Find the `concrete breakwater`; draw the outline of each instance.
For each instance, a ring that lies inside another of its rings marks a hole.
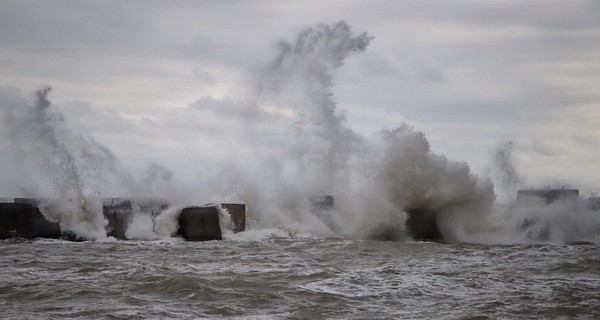
[[[550,204],[558,202],[570,202],[577,201],[579,197],[579,190],[575,189],[548,189],[529,189],[519,190],[517,194],[517,204],[520,205],[526,204],[527,199],[538,199],[542,200],[546,204]]]
[[[25,238],[30,239],[39,237],[46,238],[61,238],[61,230],[59,224],[48,221],[40,212],[37,207],[24,203],[0,203],[0,239],[5,239],[15,237]]]
[[[235,233],[245,231],[246,205],[238,203],[212,203],[200,206],[191,206],[174,209],[167,201],[159,199],[104,198],[94,212],[102,218],[101,237],[86,237],[53,214],[48,214],[48,206],[52,207],[53,199],[14,198],[16,199],[0,199],[0,240],[14,237],[27,238],[61,238],[74,241],[90,239],[100,239],[107,236],[125,240],[129,239],[150,240],[167,237],[178,236],[190,241],[218,240],[222,239],[224,230]],[[572,219],[578,219],[575,213],[584,210],[598,211],[598,198],[580,199],[578,189],[523,189],[518,192],[516,201],[506,211],[508,225],[516,224],[517,233],[536,239],[549,239],[551,234],[552,214],[556,215],[557,211],[573,212]],[[406,217],[405,224],[388,224],[381,228],[375,228],[367,237],[379,240],[397,240],[402,238],[397,235],[409,234],[414,240],[437,241],[452,241],[445,238],[441,217],[445,211],[424,207],[404,207]],[[335,233],[341,233],[335,220],[336,204],[333,195],[311,197],[311,213],[323,222]],[[137,229],[141,225],[145,226],[143,231],[149,230],[155,237],[144,237],[131,233],[132,229]],[[169,233],[160,232],[160,223],[168,216]],[[71,207],[86,206],[80,203],[71,203]],[[56,207],[54,213],[64,208]],[[569,214],[564,222],[572,218]],[[140,224],[140,216],[145,224]]]
[[[522,209],[535,209],[527,212],[532,213],[539,209],[543,212],[547,210],[549,206],[558,206],[565,209],[572,210],[580,204],[580,197],[578,189],[553,189],[549,188],[537,189],[528,189],[518,190],[516,201],[511,207],[512,211]],[[444,236],[440,231],[438,225],[438,216],[440,213],[433,210],[422,208],[407,208],[404,210],[407,214],[406,228],[414,240],[439,241],[444,241]],[[540,240],[548,240],[549,226],[543,225],[539,215],[529,216],[525,215],[517,230],[527,235],[528,237]],[[591,198],[587,200],[589,208],[594,211],[600,211],[600,203],[599,198]],[[538,233],[542,235],[532,236],[533,233]],[[584,206],[586,201],[582,201]],[[542,231],[538,232],[540,228]]]
[[[29,239],[38,238],[50,238],[77,241],[87,240],[86,237],[66,227],[61,228],[61,224],[43,215],[40,206],[47,203],[57,202],[51,199],[15,198],[11,200],[3,198],[0,204],[0,239],[6,239],[16,237]],[[189,241],[222,240],[221,230],[223,213],[228,216],[227,220],[231,225],[224,226],[236,233],[245,231],[245,217],[246,205],[237,203],[216,203],[208,205],[183,207],[177,213],[178,229],[176,235]],[[102,213],[107,222],[105,229],[106,235],[121,240],[128,240],[127,231],[136,215],[143,215],[153,221],[163,212],[169,208],[168,202],[160,199],[143,199],[103,198],[102,203]]]

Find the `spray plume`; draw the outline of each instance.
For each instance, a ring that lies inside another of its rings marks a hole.
[[[395,130],[383,132],[379,141],[369,141],[355,133],[347,124],[343,112],[337,107],[332,89],[334,73],[350,55],[364,51],[373,37],[365,33],[355,35],[345,21],[332,25],[321,25],[303,30],[294,42],[281,41],[278,54],[264,73],[259,86],[261,97],[269,103],[292,109],[295,115],[294,120],[284,130],[282,146],[286,150],[278,160],[285,163],[285,174],[275,175],[278,179],[261,184],[279,186],[270,191],[253,187],[254,209],[261,213],[257,218],[261,224],[289,229],[326,235],[334,234],[353,237],[379,237],[399,239],[405,237],[403,223],[406,218],[405,208],[420,207],[438,211],[440,215],[454,216],[443,221],[454,226],[468,220],[464,215],[486,214],[495,197],[489,180],[482,180],[471,174],[467,165],[450,161],[431,152],[424,135],[405,125]],[[335,208],[325,213],[315,210],[309,199],[316,195],[335,195]],[[272,163],[276,161],[266,160],[262,163]]]
[[[276,103],[291,107],[297,116],[293,134],[307,137],[307,143],[295,144],[293,152],[300,155],[305,165],[315,166],[315,174],[328,180],[334,179],[346,165],[351,153],[357,149],[360,141],[354,132],[345,125],[344,114],[337,110],[335,98],[332,91],[334,70],[343,65],[346,58],[353,54],[364,51],[373,37],[365,33],[354,35],[350,27],[343,21],[331,26],[323,24],[316,27],[304,29],[293,43],[283,40],[279,42],[279,54],[269,65],[263,76],[260,86],[262,95],[274,99]]]
[[[513,154],[514,145],[512,141],[509,141],[502,146],[495,154],[495,165],[500,177],[500,186],[503,195],[514,197],[518,189],[523,187],[524,185],[525,178],[519,175],[514,165]]]
[[[34,104],[23,101],[12,105],[3,105],[4,124],[7,131],[10,152],[14,166],[23,168],[19,171],[25,179],[19,179],[17,183],[19,196],[23,196],[42,199],[40,209],[49,220],[59,222],[62,229],[73,232],[79,236],[91,239],[106,239],[105,227],[107,223],[102,213],[102,203],[98,196],[108,193],[106,188],[110,183],[111,173],[117,172],[117,160],[108,149],[92,140],[74,134],[67,127],[62,113],[53,109],[48,97],[51,88],[47,87],[36,92]]]
[[[393,130],[384,130],[377,139],[362,138],[347,125],[343,111],[337,106],[333,90],[335,72],[351,55],[363,52],[374,38],[366,33],[356,34],[344,21],[331,25],[321,25],[303,30],[294,41],[281,41],[277,55],[259,76],[257,102],[240,105],[228,100],[227,106],[250,108],[262,116],[232,110],[232,114],[243,117],[245,132],[239,134],[253,137],[244,146],[247,153],[230,153],[198,164],[199,181],[192,191],[172,191],[187,194],[181,197],[201,201],[240,201],[247,204],[248,237],[255,239],[259,233],[275,236],[303,235],[338,236],[354,238],[401,239],[408,238],[404,229],[407,209],[419,208],[435,212],[441,232],[446,240],[462,242],[482,241],[482,235],[514,234],[514,229],[497,233],[495,222],[505,221],[492,214],[495,195],[491,182],[472,173],[467,164],[450,160],[433,152],[424,134],[405,124]],[[3,129],[11,138],[3,142],[11,150],[10,155],[0,160],[9,162],[25,176],[17,191],[1,184],[2,192],[21,192],[33,197],[57,197],[76,200],[63,201],[60,210],[48,205],[47,214],[71,229],[99,239],[107,221],[101,216],[101,205],[89,199],[117,192],[117,196],[130,196],[142,189],[159,196],[178,174],[163,164],[152,165],[138,181],[124,173],[115,157],[109,150],[90,139],[83,138],[66,129],[62,115],[51,107],[46,89],[38,92],[36,102],[29,105],[13,93],[0,114],[7,124]],[[127,235],[133,238],[154,239],[173,236],[177,229],[178,208],[170,208],[153,220],[140,214],[135,216]],[[520,181],[510,160],[512,145],[508,144],[497,155],[496,161],[504,174],[503,186],[514,185]],[[190,107],[201,113],[204,99]],[[213,102],[204,110],[213,110],[218,100]],[[281,110],[292,110],[292,114],[283,116]],[[269,130],[259,130],[268,121]],[[63,212],[54,217],[51,212]]]

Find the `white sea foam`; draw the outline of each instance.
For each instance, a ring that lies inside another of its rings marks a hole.
[[[541,198],[533,201],[528,201],[528,205],[519,204],[496,206],[494,211],[485,222],[480,230],[471,234],[469,240],[473,242],[494,243],[549,243],[600,242],[600,215],[589,207],[586,202],[578,200],[546,204]]]
[[[282,228],[262,228],[260,229],[247,229],[246,231],[239,233],[229,233],[224,235],[224,239],[238,241],[262,241],[276,239],[292,238],[294,235]]]
[[[78,236],[90,240],[103,240],[107,238],[105,228],[108,223],[103,214],[103,207],[101,199],[97,198],[87,198],[82,196],[74,199],[62,199],[42,200],[39,205],[40,212],[49,220],[60,224],[61,230],[73,232]]]
[[[179,217],[181,214],[182,208],[178,207],[170,207],[165,210],[158,215],[155,220],[153,229],[154,233],[161,237],[172,237],[176,235],[179,227]]]
[[[157,240],[161,239],[160,235],[154,231],[154,222],[151,215],[140,213],[134,214],[131,221],[127,229],[126,234],[127,239],[134,240]]]

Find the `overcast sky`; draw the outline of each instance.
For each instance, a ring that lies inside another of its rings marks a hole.
[[[567,185],[593,191],[600,187],[600,1],[506,1],[502,0],[420,1],[49,1],[4,0],[0,4],[0,100],[6,104],[8,91],[27,97],[43,86],[53,86],[49,99],[60,108],[74,131],[97,140],[118,156],[128,167],[147,162],[168,162],[169,156],[180,158],[203,152],[226,152],[213,146],[215,141],[225,148],[238,148],[253,137],[233,131],[228,136],[217,128],[260,123],[262,132],[268,132],[270,117],[286,117],[285,108],[275,110],[257,97],[257,82],[266,65],[276,58],[282,38],[292,43],[304,28],[345,21],[355,34],[367,33],[374,37],[364,52],[353,54],[334,72],[334,92],[338,110],[345,111],[348,126],[367,139],[384,129],[393,129],[404,122],[425,133],[433,152],[468,164],[479,176],[491,175],[496,151],[509,140],[514,143],[513,158],[517,170],[531,186]],[[175,164],[163,163],[173,171]]]

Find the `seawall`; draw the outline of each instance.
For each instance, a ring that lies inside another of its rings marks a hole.
[[[15,237],[31,239],[36,238],[46,238],[61,239],[76,241],[87,240],[71,230],[63,230],[57,222],[49,221],[41,212],[39,206],[43,201],[54,201],[50,199],[25,198],[2,198],[0,204],[0,239],[6,239]],[[204,206],[183,207],[179,216],[179,229],[177,235],[189,241],[210,240],[221,240],[220,217],[217,205],[227,211],[231,218],[231,228],[234,233],[245,231],[245,220],[246,208],[245,204],[233,203],[223,203]],[[141,214],[149,216],[153,220],[169,207],[168,201],[159,199],[102,198],[102,212],[108,223],[105,229],[106,235],[122,240],[128,240],[126,232],[130,225],[135,214]]]

